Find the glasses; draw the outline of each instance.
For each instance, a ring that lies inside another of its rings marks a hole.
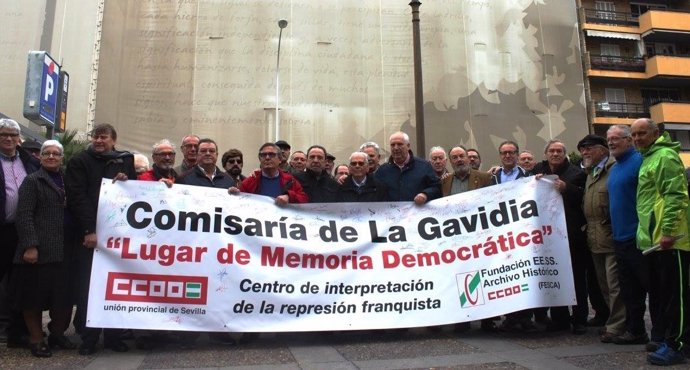
[[[367,162],[359,161],[351,161],[350,164],[350,166],[357,167],[362,167],[368,164]]]
[[[9,138],[15,138],[19,136],[19,134],[15,133],[0,133],[0,138],[4,138],[2,139]]]
[[[53,152],[43,152],[45,153],[41,153],[41,156],[48,158],[52,157],[56,157],[57,158],[62,157],[62,155],[61,153]]]
[[[506,155],[513,155],[517,154],[517,151],[500,151],[499,154],[503,156]]]
[[[243,161],[239,159],[228,159],[226,162],[226,164],[242,164]]]
[[[259,154],[259,158],[273,158],[277,157],[277,153],[273,152],[260,152]]]
[[[174,152],[158,152],[160,153],[155,153],[155,155],[162,157],[173,157],[177,154]]]

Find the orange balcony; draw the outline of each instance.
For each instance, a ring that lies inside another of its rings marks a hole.
[[[650,111],[651,119],[659,123],[675,123],[690,124],[690,102],[661,102],[650,107]]]
[[[690,13],[669,11],[651,10],[639,16],[639,25],[640,33],[644,34],[657,31],[662,32],[690,32]]]
[[[646,74],[648,78],[659,76],[682,77],[690,77],[690,57],[660,55],[656,55],[646,60]]]

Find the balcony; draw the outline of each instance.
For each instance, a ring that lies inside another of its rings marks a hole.
[[[641,57],[627,57],[607,55],[602,55],[590,54],[590,66],[592,69],[605,70],[639,72],[645,72],[645,60]]]
[[[651,33],[663,32],[672,33],[685,33],[690,32],[690,12],[676,11],[669,11],[651,10],[639,16],[639,24],[640,32],[645,36]]]
[[[630,103],[623,103],[600,101],[595,103],[595,115],[599,117],[608,117],[631,118],[635,119],[640,118],[649,117],[650,113],[644,104]]]
[[[646,60],[646,74],[648,78],[659,77],[673,77],[690,78],[690,55],[685,56],[685,55],[656,55]]]
[[[690,101],[667,101],[665,102],[661,102],[651,106],[649,111],[651,117],[655,122],[662,123],[673,123],[690,124]]]
[[[637,27],[639,23],[638,19],[634,17],[630,12],[602,11],[603,10],[587,9],[581,8],[581,13],[585,22],[591,24],[597,24],[621,26],[626,26]]]

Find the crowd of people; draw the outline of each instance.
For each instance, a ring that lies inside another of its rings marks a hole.
[[[336,158],[320,145],[292,152],[287,141],[269,142],[258,147],[259,168],[243,175],[244,154],[238,149],[230,149],[221,154],[214,140],[187,134],[180,143],[181,163],[176,167],[177,147],[167,138],[153,144],[150,165],[147,156],[116,150],[117,132],[111,124],[98,124],[90,133],[90,145],[63,165],[64,149],[58,141],[48,140],[38,147],[29,141],[21,145],[19,124],[11,119],[0,119],[0,229],[0,280],[7,276],[10,311],[7,328],[7,347],[26,347],[36,357],[50,357],[53,349],[77,349],[81,355],[94,354],[102,331],[104,347],[121,353],[129,349],[122,330],[91,328],[86,321],[90,278],[96,235],[98,198],[102,177],[120,181],[131,179],[227,189],[230,195],[246,192],[273,197],[277,206],[293,203],[409,201],[421,206],[434,199],[533,176],[556,175],[553,186],[562,194],[577,305],[570,307],[539,308],[508,313],[501,323],[498,317],[481,320],[480,330],[526,333],[542,331],[569,331],[577,335],[586,333],[588,326],[598,327],[601,343],[645,345],[652,365],[671,365],[684,362],[690,326],[684,316],[689,304],[688,268],[690,261],[688,182],[679,154],[679,146],[653,120],[639,119],[632,124],[611,126],[605,137],[588,134],[576,146],[582,157],[581,163],[571,164],[565,143],[557,139],[549,140],[543,151],[544,160],[537,162],[533,151],[521,150],[516,142],[506,141],[497,146],[501,164],[482,171],[480,151],[459,145],[450,148],[432,147],[426,159],[413,155],[408,135],[400,131],[389,136],[390,159],[382,163],[381,147],[373,142],[363,143],[344,164],[335,166]],[[173,333],[142,332],[135,344],[146,350],[159,341],[168,340]],[[82,338],[79,347],[64,334],[71,322]],[[234,343],[229,333],[209,333],[209,339],[224,343]],[[42,311],[50,310],[47,340],[42,327]],[[192,341],[201,333],[177,333],[184,341]],[[470,329],[470,323],[459,323],[452,328],[459,333]],[[651,319],[649,335],[643,317],[648,308]],[[257,334],[245,334],[244,340],[255,338]],[[590,303],[596,315],[589,318]]]

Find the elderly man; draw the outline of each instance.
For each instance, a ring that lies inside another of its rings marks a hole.
[[[134,162],[135,170],[138,176],[139,175],[148,171],[150,168],[150,163],[148,159],[144,154],[138,153],[134,153]]]
[[[75,320],[81,323],[86,323],[86,319],[93,254],[97,244],[96,226],[97,222],[97,212],[102,178],[111,178],[115,181],[119,180],[136,179],[133,156],[130,152],[116,150],[117,132],[111,124],[97,124],[91,132],[91,144],[83,151],[74,156],[69,162],[65,176],[65,183],[67,204],[78,226],[79,235],[83,235],[83,240],[77,248],[79,272],[79,293],[77,314],[79,318]],[[86,327],[81,330],[82,343],[78,352],[82,355],[89,355],[96,352],[96,346],[102,329]],[[104,346],[118,352],[124,352],[128,350],[128,346],[120,339],[121,330],[115,329],[104,329]]]
[[[391,201],[413,201],[418,205],[422,205],[428,201],[440,197],[440,182],[433,169],[427,161],[419,157],[415,157],[410,149],[409,136],[403,132],[396,132],[390,136],[389,140],[391,152],[391,156],[388,162],[381,166],[376,172],[376,178],[385,184],[389,191],[389,197]]]
[[[380,166],[380,162],[381,158],[380,148],[378,144],[374,142],[367,142],[360,145],[359,151],[367,154],[369,158],[369,173],[375,173]]]
[[[275,143],[280,149],[281,153],[281,157],[280,168],[281,170],[290,172],[290,166],[288,162],[288,160],[290,157],[291,147],[289,143],[288,143],[284,140],[279,140]]]
[[[535,165],[536,165],[536,161],[532,152],[528,150],[525,150],[521,151],[518,157],[518,162],[520,167],[527,172],[530,173]]]
[[[18,189],[27,175],[37,171],[40,166],[39,161],[25,150],[19,147],[20,139],[20,126],[15,120],[3,118],[0,122],[0,162],[2,166],[0,173],[0,236],[0,282],[4,276],[9,276],[12,267],[12,263],[18,242],[18,237],[15,225],[18,200]],[[25,336],[27,332],[21,312],[12,308],[12,296],[3,299],[3,305],[10,310],[6,329],[7,335],[7,348],[21,347],[29,343]]]
[[[221,162],[223,168],[230,177],[238,184],[246,178],[242,173],[243,165],[243,153],[238,149],[233,148],[225,152],[222,157]]]
[[[379,202],[388,200],[388,192],[385,185],[376,179],[373,174],[368,173],[369,168],[368,163],[369,157],[367,153],[361,152],[355,152],[350,155],[349,170],[349,175],[340,186],[337,198],[339,202]]]
[[[306,168],[306,164],[307,160],[306,155],[303,151],[296,151],[291,155],[290,166],[292,167],[292,171],[290,171],[294,174],[295,173],[304,172]]]
[[[217,145],[212,139],[205,138],[199,141],[198,148],[198,152],[197,165],[182,176],[179,182],[182,184],[199,186],[203,186],[227,189],[236,185],[235,181],[226,173],[217,167],[218,152]]]
[[[312,145],[307,151],[307,167],[304,172],[294,174],[295,178],[299,181],[308,197],[310,203],[321,203],[336,202],[339,185],[326,169],[326,157],[327,153],[324,147],[317,145]]]
[[[586,267],[589,252],[586,245],[586,238],[582,230],[586,222],[582,209],[582,204],[586,175],[578,166],[572,165],[568,160],[565,144],[559,140],[554,139],[547,142],[544,152],[546,159],[534,166],[535,174],[550,175],[558,175],[553,184],[562,195],[568,235],[570,255],[571,259],[577,304],[572,307],[572,319],[567,306],[551,307],[551,321],[547,327],[547,331],[556,331],[567,330],[572,326],[572,332],[579,335],[587,332],[587,318],[589,311],[587,299]]]
[[[300,183],[288,172],[279,169],[281,152],[279,147],[273,143],[265,143],[260,147],[258,157],[260,161],[260,169],[256,170],[251,174],[241,183],[239,188],[235,187],[231,187],[228,191],[232,194],[237,194],[240,192],[245,192],[267,196],[275,198],[275,203],[280,206],[290,203],[305,203],[310,199],[304,192]]]
[[[444,148],[440,146],[435,146],[430,149],[429,156],[429,161],[431,164],[434,171],[439,178],[442,179],[451,174],[447,169],[446,165],[448,160],[447,159],[446,153]]]
[[[481,157],[479,152],[475,149],[469,148],[471,149],[467,149],[467,153],[470,165],[474,170],[479,170],[481,166]]]
[[[637,191],[637,214],[639,221],[637,232],[637,247],[647,254],[650,274],[650,311],[657,309],[662,313],[665,337],[655,352],[649,354],[647,358],[648,362],[655,365],[670,365],[686,362],[683,352],[686,348],[690,327],[687,317],[690,299],[688,284],[688,269],[690,261],[690,246],[687,181],[682,161],[679,157],[680,144],[672,141],[668,133],[661,134],[659,128],[655,122],[649,119],[638,119],[631,125],[631,135],[635,146],[644,157],[640,168]],[[653,307],[653,294],[658,306]]]
[[[182,175],[186,173],[190,170],[196,165],[197,159],[197,152],[200,139],[197,135],[188,135],[183,137],[182,142],[180,147],[183,155],[183,162],[179,166],[175,167],[176,174]]]
[[[604,325],[605,330],[600,336],[600,341],[604,343],[611,343],[617,337],[625,333],[625,306],[620,293],[618,267],[615,254],[615,244],[612,237],[611,219],[609,209],[609,192],[607,186],[610,169],[614,163],[614,158],[610,156],[606,139],[595,135],[587,135],[578,143],[577,147],[582,156],[582,166],[588,175],[586,182],[583,200],[583,209],[587,222],[587,240],[599,289],[608,308],[609,315]]]
[[[644,257],[636,244],[636,236],[638,221],[636,210],[636,197],[639,169],[642,163],[642,156],[633,146],[630,128],[628,125],[616,125],[609,128],[607,132],[607,141],[611,156],[615,157],[616,163],[611,167],[607,182],[607,187],[609,191],[609,211],[615,247],[615,253],[618,266],[618,277],[621,293],[626,309],[626,333],[612,339],[614,343],[623,345],[634,344],[647,344],[649,340],[645,326],[646,297],[649,284],[648,268]],[[656,341],[660,342],[663,338],[663,333],[658,319],[659,313],[653,310],[650,314],[653,327],[652,331],[653,337],[656,331]]]
[[[145,181],[160,181],[170,185],[176,182],[177,178],[177,174],[173,168],[176,154],[174,146],[167,138],[154,143],[152,150],[153,165],[151,169],[138,175],[137,179]]]

